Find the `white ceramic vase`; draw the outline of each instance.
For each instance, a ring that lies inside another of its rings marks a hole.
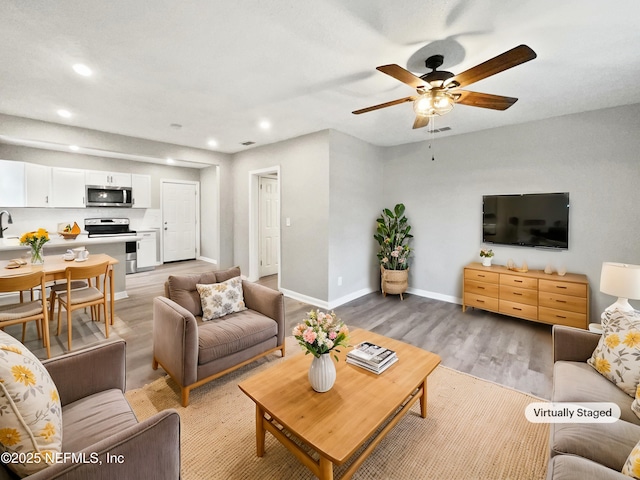
[[[330,390],[334,385],[336,377],[336,369],[329,353],[320,355],[320,357],[314,357],[308,372],[308,377],[311,385],[314,390],[321,393]]]
[[[485,266],[491,266],[492,258],[493,257],[482,257],[482,265]]]

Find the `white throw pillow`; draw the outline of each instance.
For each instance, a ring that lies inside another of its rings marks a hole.
[[[638,442],[631,452],[624,465],[621,473],[630,477],[640,480],[640,442]]]
[[[204,321],[216,319],[231,313],[238,312],[246,309],[243,296],[242,282],[241,277],[238,276],[221,283],[209,284],[197,284],[196,287],[200,295]]]
[[[61,452],[62,440],[62,412],[58,391],[46,368],[22,343],[4,332],[0,331],[0,450],[16,455],[18,462],[4,463],[20,477],[28,476],[45,468],[55,460],[55,452]],[[20,464],[25,459],[32,460]]]
[[[640,316],[635,312],[627,313],[615,310],[604,314],[602,322],[603,332],[596,348],[587,363],[630,396],[635,397],[640,377]]]

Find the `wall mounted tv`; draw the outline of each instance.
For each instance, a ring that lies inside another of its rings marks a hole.
[[[569,193],[557,193],[524,194],[504,195],[483,195],[483,243],[496,244],[564,249],[568,249],[569,201]]]

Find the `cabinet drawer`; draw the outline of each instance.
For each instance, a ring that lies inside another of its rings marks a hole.
[[[472,293],[464,293],[464,305],[469,306],[476,307],[481,309],[494,311],[498,311],[499,301],[498,299]]]
[[[567,295],[582,297],[587,297],[587,285],[560,281],[546,280],[539,280],[539,290],[546,292],[554,292]]]
[[[535,290],[509,286],[507,285],[500,285],[500,299],[534,306],[538,304],[538,292]]]
[[[464,274],[465,279],[475,280],[483,282],[492,283],[498,284],[500,275],[495,272],[484,271],[469,269],[465,269]]]
[[[512,275],[508,274],[504,274],[500,276],[500,284],[515,287],[532,289],[536,289],[538,282],[536,278],[532,278],[528,277]]]
[[[499,300],[499,313],[501,313],[517,317],[522,318],[533,320],[537,320],[538,316],[538,307],[536,306],[504,300]]]
[[[499,298],[499,285],[495,284],[480,282],[472,280],[465,279],[464,287],[466,293],[473,293],[494,298]]]
[[[586,297],[581,297],[548,292],[540,291],[539,296],[539,305],[541,306],[574,312],[583,314],[587,314],[587,302]]]
[[[587,318],[585,314],[560,310],[541,306],[539,309],[539,321],[551,324],[557,324],[575,327],[585,329],[587,328]]]

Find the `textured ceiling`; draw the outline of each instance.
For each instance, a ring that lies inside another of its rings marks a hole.
[[[239,143],[250,140],[259,146],[331,127],[375,144],[387,146],[425,140],[428,129],[412,130],[413,114],[410,103],[356,116],[350,111],[413,94],[409,87],[375,70],[378,65],[396,63],[418,74],[424,73],[423,60],[435,52],[445,55],[444,68],[456,74],[520,44],[530,45],[539,58],[474,84],[472,90],[520,98],[512,108],[503,112],[458,105],[451,113],[436,120],[436,128],[449,126],[452,130],[438,135],[452,135],[577,112],[640,102],[640,2],[629,0],[607,3],[600,0],[452,1],[418,0],[196,0],[185,2],[158,0],[63,1],[3,0],[0,4],[0,113],[36,119],[206,149],[208,139],[215,138],[220,145],[212,150],[230,153],[248,149]],[[80,62],[89,65],[96,72],[89,79],[75,74],[70,65]],[[70,119],[61,119],[55,112],[62,107],[74,113]],[[273,124],[269,130],[259,129],[258,122],[267,119]]]

